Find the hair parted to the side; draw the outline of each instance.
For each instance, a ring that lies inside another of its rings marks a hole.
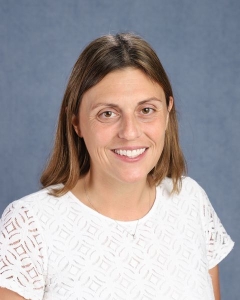
[[[173,95],[172,88],[166,73],[157,55],[147,42],[137,35],[129,33],[122,33],[120,34],[103,36],[91,42],[80,55],[73,68],[64,96],[60,112],[54,147],[48,163],[41,177],[41,182],[43,187],[48,187],[57,184],[64,184],[61,188],[51,191],[56,196],[61,196],[73,188],[76,184],[79,178],[87,173],[90,168],[90,158],[83,139],[78,136],[73,128],[72,121],[73,116],[78,114],[82,97],[86,91],[98,83],[109,73],[113,71],[130,67],[137,68],[143,71],[149,78],[157,83],[163,88],[168,106],[170,99]],[[164,148],[162,153],[156,166],[150,173],[151,183],[158,184],[167,176],[173,179],[173,192],[179,192],[181,187],[181,178],[186,172],[186,163],[179,144],[178,127],[175,105],[173,102],[173,106],[169,114],[169,118],[168,127],[166,131]]]

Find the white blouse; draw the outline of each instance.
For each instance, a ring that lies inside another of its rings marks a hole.
[[[224,229],[205,193],[195,181],[186,176],[183,180],[181,193],[171,195],[172,181],[167,178],[156,188],[156,198],[153,206],[147,215],[138,221],[123,222],[115,221],[100,214],[85,205],[70,192],[61,197],[57,198],[48,194],[49,189],[44,189],[14,202],[7,207],[2,217],[0,225],[0,285],[16,292],[27,299],[40,300],[90,300],[94,299],[103,300],[214,300],[211,278],[207,270],[214,267],[229,253],[233,246],[233,242]]]

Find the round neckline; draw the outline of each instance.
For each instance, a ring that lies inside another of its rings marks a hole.
[[[110,222],[116,222],[120,224],[118,225],[131,225],[136,223],[137,222],[142,222],[154,213],[156,206],[157,206],[159,190],[159,186],[156,186],[155,191],[155,198],[153,203],[150,209],[144,216],[139,219],[128,221],[121,221],[113,219],[98,212],[85,204],[70,191],[68,191],[65,195],[69,196],[72,199],[79,205],[84,208],[84,210],[88,211],[90,213],[109,221]]]

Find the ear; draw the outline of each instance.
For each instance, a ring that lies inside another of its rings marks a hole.
[[[167,113],[166,125],[166,129],[167,129],[169,118],[169,114],[173,106],[174,100],[172,96],[170,96],[169,99],[169,103],[167,109],[168,112]]]
[[[167,109],[170,114],[170,112],[173,106],[174,100],[172,96],[169,97],[169,101],[168,108]]]
[[[72,125],[76,133],[79,137],[82,137],[81,131],[80,129],[80,125],[79,118],[75,115],[73,115],[72,118]]]

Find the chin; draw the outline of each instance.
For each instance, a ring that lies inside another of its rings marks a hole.
[[[121,180],[119,177],[120,181],[121,181],[125,183],[134,183],[147,181],[148,177],[148,174],[144,174],[143,176],[139,176],[139,174],[135,174],[129,175],[129,174],[125,176],[121,176]]]

